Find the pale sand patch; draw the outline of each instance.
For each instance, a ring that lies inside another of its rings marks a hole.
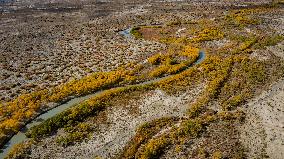
[[[282,42],[274,46],[267,47],[267,49],[273,53],[274,55],[283,59],[284,59],[284,41],[282,41]]]
[[[282,159],[284,156],[284,79],[282,79],[273,85],[269,91],[263,93],[259,96],[251,101],[246,106],[247,117],[245,123],[241,129],[241,140],[245,147],[249,150],[248,154],[248,158],[259,158],[268,157],[274,159]]]
[[[256,58],[261,61],[265,61],[270,59],[271,57],[270,53],[269,55],[270,51],[268,50],[257,50],[253,51],[253,53],[249,56],[252,58]]]

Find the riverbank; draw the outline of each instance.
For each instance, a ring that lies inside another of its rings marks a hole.
[[[25,135],[26,131],[31,128],[56,115],[64,111],[70,107],[74,106],[77,104],[82,102],[87,99],[92,98],[102,93],[103,93],[103,91],[99,91],[99,92],[81,97],[69,97],[65,100],[60,103],[57,104],[52,108],[41,113],[31,121],[27,122],[27,125],[25,125],[24,129],[20,131],[9,139],[3,147],[2,151],[0,157],[4,158],[8,153],[11,149],[11,148],[17,144],[24,142],[27,138]],[[171,76],[166,76],[164,77],[155,79],[151,81],[147,81],[142,83],[133,85],[134,86],[141,86],[146,85],[164,80],[169,77]],[[204,52],[200,52],[199,54],[199,58],[197,60],[192,66],[196,65],[202,62],[205,58],[205,54]],[[126,86],[131,88],[131,85]],[[119,87],[117,88],[121,88],[123,87]],[[128,37],[130,36],[125,36]],[[191,67],[190,65],[189,68]]]
[[[1,150],[4,151],[0,153],[0,158],[4,158],[13,147],[14,146],[25,141],[27,138],[25,134],[27,130],[38,125],[44,121],[50,118],[59,114],[69,108],[83,102],[84,101],[88,99],[93,98],[98,95],[103,93],[104,91],[103,90],[98,92],[84,96],[80,97],[70,97],[63,102],[54,106],[54,107],[48,110],[43,112],[37,116],[37,117],[30,121],[25,125],[24,129],[20,131],[9,139],[3,147],[5,148]],[[171,76],[166,76],[161,78],[157,78],[153,80],[144,82],[139,84],[132,85],[132,86],[136,87],[137,86],[142,86],[147,85],[158,82],[162,80],[164,80],[170,77]],[[204,52],[200,52],[197,60],[192,66],[188,66],[188,69],[193,66],[201,63],[205,58],[205,54]],[[124,87],[119,87],[115,88],[110,88],[113,89],[117,89],[122,88]],[[131,87],[131,85],[129,85],[126,87]]]

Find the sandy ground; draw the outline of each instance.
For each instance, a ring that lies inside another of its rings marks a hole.
[[[275,54],[276,56],[281,58],[284,59],[284,41],[282,41],[282,42],[275,46],[269,47],[268,46],[268,50],[269,50]]]
[[[258,97],[254,99],[246,105],[247,118],[245,123],[241,130],[241,135],[242,141],[248,150],[248,158],[259,158],[268,157],[274,159],[282,159],[284,155],[284,93],[284,79],[282,78],[279,82],[275,83],[268,91],[264,92]]]

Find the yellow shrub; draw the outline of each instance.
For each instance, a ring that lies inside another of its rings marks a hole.
[[[160,64],[162,59],[161,60],[162,55],[158,53],[159,54],[156,54],[148,58],[148,62],[152,64],[152,65],[156,65]]]
[[[193,40],[195,42],[199,42],[208,41],[222,39],[224,37],[224,33],[222,32],[217,28],[207,28],[205,29],[204,29],[200,32],[198,34]]]
[[[168,68],[167,73],[170,74],[175,74],[180,72],[184,70],[188,67],[188,63],[184,62],[182,63],[177,65],[173,65]]]
[[[155,139],[151,140],[150,142],[146,144],[144,149],[139,156],[135,156],[138,158],[143,159],[147,159],[154,158],[154,157],[159,155],[162,151],[164,147],[166,147],[169,143],[170,145],[170,141],[167,138],[163,136],[164,137],[162,137]]]
[[[149,75],[151,76],[149,77],[159,77],[165,74],[165,72],[166,74],[169,68],[170,67],[166,65],[162,65],[156,68],[152,71],[151,71]]]

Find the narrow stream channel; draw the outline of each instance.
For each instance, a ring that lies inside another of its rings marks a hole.
[[[10,3],[14,1],[15,0],[0,0],[0,6],[1,4]]]
[[[52,117],[75,105],[86,100],[95,96],[103,92],[104,91],[100,91],[95,93],[88,95],[72,99],[64,104],[58,106],[42,114],[33,120],[29,123],[20,131],[9,140],[4,146],[1,153],[0,154],[0,159],[4,159],[4,158],[8,153],[14,145],[18,144],[28,139],[25,134],[26,131],[32,127],[38,125],[47,119]],[[133,85],[128,85],[131,86],[139,86],[154,83],[166,78],[171,77],[169,76],[164,76],[166,77],[159,78],[145,82]],[[204,51],[200,51],[198,59],[192,66],[193,66],[200,63],[205,59],[205,55]],[[131,29],[127,29],[127,31],[123,31],[120,33],[126,37],[131,37],[130,32]],[[115,87],[117,88],[113,88],[111,89],[116,89],[121,87]]]
[[[131,38],[132,37],[130,32],[132,28],[128,28],[130,29],[123,30],[118,33],[120,34],[127,38]]]

